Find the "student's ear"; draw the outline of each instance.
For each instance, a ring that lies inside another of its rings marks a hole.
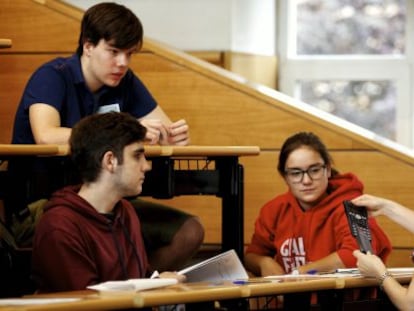
[[[111,151],[106,151],[102,159],[102,168],[107,170],[111,172],[114,172],[118,164],[118,162],[117,158],[113,152]]]
[[[327,177],[330,178],[332,176],[332,172],[331,165],[327,165],[326,170]]]
[[[83,54],[89,57],[91,54],[92,49],[95,47],[94,44],[87,40],[83,43]]]

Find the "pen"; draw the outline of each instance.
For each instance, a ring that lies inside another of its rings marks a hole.
[[[232,284],[239,285],[255,284],[260,283],[270,283],[273,281],[269,280],[236,280],[232,282],[234,283]]]
[[[316,275],[316,274],[320,275],[325,274],[332,274],[338,271],[334,270],[328,271],[319,271],[316,269],[312,269],[308,271],[307,270],[306,274]]]
[[[336,273],[359,273],[359,270],[356,268],[338,268],[340,269],[336,269]]]

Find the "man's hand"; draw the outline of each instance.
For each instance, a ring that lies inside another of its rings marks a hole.
[[[171,124],[168,129],[169,135],[168,140],[168,144],[172,145],[183,146],[188,145],[190,142],[189,131],[189,127],[187,123],[184,119],[181,119]]]
[[[168,143],[169,133],[168,135],[168,130],[161,121],[162,120],[154,119],[143,119],[139,122],[147,129],[146,138],[146,140],[152,145],[158,144],[163,145],[167,145]]]
[[[178,282],[185,282],[186,280],[186,276],[184,275],[179,274],[176,272],[171,272],[168,271],[160,273],[159,277],[162,278],[173,278],[177,279]]]
[[[147,128],[146,139],[151,145],[159,144],[162,145],[168,145],[185,146],[190,143],[189,132],[189,127],[186,121],[182,119],[170,124],[169,126],[164,125],[162,121],[158,119],[143,119],[139,121],[143,126]]]

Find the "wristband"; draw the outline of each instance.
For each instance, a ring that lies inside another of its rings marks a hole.
[[[390,272],[386,271],[378,278],[379,284],[380,289],[383,290],[383,284],[386,278],[387,279],[388,277],[392,277],[392,274]]]

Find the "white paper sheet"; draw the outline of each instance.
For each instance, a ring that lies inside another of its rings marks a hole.
[[[223,253],[186,268],[178,272],[178,274],[182,274],[186,276],[186,282],[203,282],[207,281],[214,282],[218,282],[242,279],[248,279],[248,275],[236,253],[234,250],[230,250]]]
[[[123,281],[110,281],[90,286],[86,288],[101,291],[112,291],[117,292],[117,291],[121,292],[130,291],[138,291],[150,289],[163,287],[176,284],[179,282],[173,278],[145,278],[141,279],[131,279]]]

